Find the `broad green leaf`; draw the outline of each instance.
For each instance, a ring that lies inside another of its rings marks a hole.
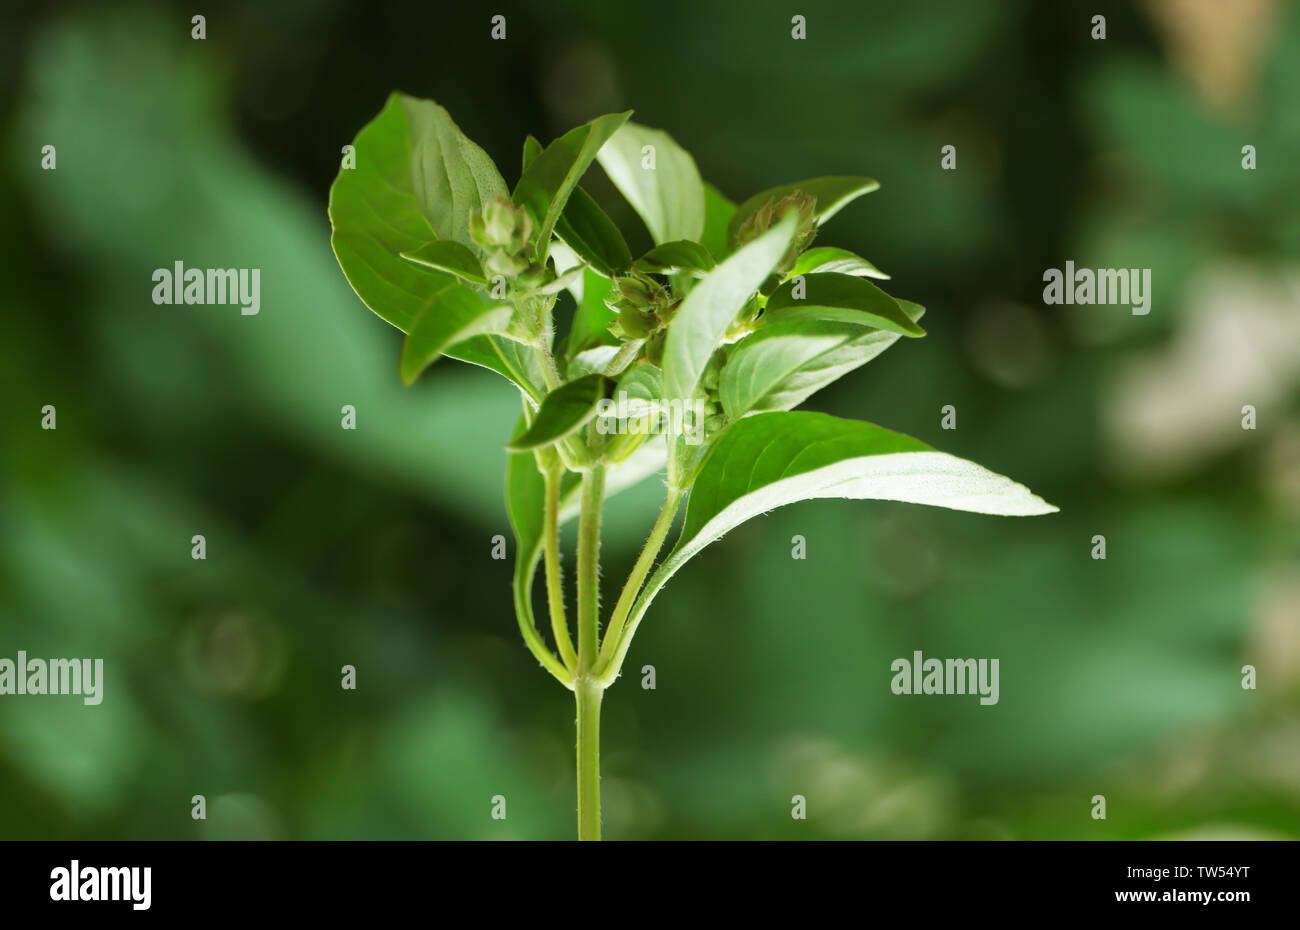
[[[411,329],[403,344],[400,368],[402,380],[408,385],[413,383],[425,369],[452,346],[476,336],[506,333],[514,309],[510,305],[499,305],[482,294],[463,285],[451,284],[440,291]]]
[[[555,227],[556,235],[594,270],[606,278],[624,271],[632,264],[632,256],[622,234],[597,203],[580,187],[575,187]]]
[[[721,263],[700,282],[683,301],[669,325],[663,354],[664,397],[688,402],[693,398],[700,379],[712,355],[729,327],[790,246],[796,227],[796,217],[791,214]]]
[[[715,267],[714,259],[704,246],[688,240],[678,240],[661,244],[651,249],[636,261],[635,266],[638,270],[661,274],[668,274],[679,271],[684,271],[699,274],[707,273]]]
[[[451,200],[466,218],[473,203],[506,189],[485,155],[459,133],[439,106],[393,93],[382,111],[355,137],[356,167],[341,169],[330,190],[331,245],[344,275],[359,298],[371,311],[403,332],[408,332],[440,290],[454,281],[453,277],[400,257],[439,237]],[[498,337],[484,335],[458,345],[448,355],[501,373],[535,398],[540,395],[540,371],[531,352]],[[433,140],[450,136],[449,157],[459,164],[457,183],[429,205],[420,199],[428,193],[427,177],[416,185]],[[426,209],[443,209],[439,226],[435,226]],[[428,123],[445,121],[449,129],[442,133],[430,130]]]
[[[539,259],[545,256],[553,230],[578,182],[605,143],[627,120],[629,112],[604,115],[570,131],[554,141],[530,162],[514,191],[513,201],[527,208],[540,227],[534,256]]]
[[[789,276],[804,275],[814,272],[832,272],[883,279],[890,279],[889,275],[881,271],[865,259],[845,249],[834,247],[815,247],[804,252],[797,260]]]
[[[809,274],[785,282],[773,293],[766,306],[766,319],[772,322],[800,319],[839,320],[852,323],[857,321],[912,337],[924,336],[924,330],[905,314],[896,300],[863,278],[845,274],[822,272]]]
[[[705,183],[705,228],[699,241],[715,257],[723,257],[729,252],[727,234],[728,226],[737,209],[734,203],[711,184]]]
[[[807,397],[880,354],[900,338],[899,334],[862,324],[830,320],[790,320],[782,322],[766,322],[730,349],[719,379],[719,396],[727,416],[736,420],[750,412],[790,409],[803,402]],[[910,302],[898,301],[911,320],[918,320],[925,309]]]
[[[472,247],[469,231],[469,216],[481,212],[484,204],[508,192],[505,183],[489,156],[461,132],[445,109],[432,101],[397,95],[406,114],[411,147],[412,186],[416,199],[439,239],[450,239]]]
[[[815,216],[819,224],[824,223],[850,202],[860,196],[878,189],[879,185],[874,179],[862,177],[839,177],[829,176],[816,178],[766,190],[754,195],[739,206],[729,222],[727,229],[727,242],[729,247],[735,247],[739,227],[769,200],[778,201],[796,190],[802,191],[816,198]]]
[[[438,271],[447,272],[472,283],[484,285],[488,282],[478,257],[469,248],[453,240],[433,240],[413,250],[401,253],[403,258]]]
[[[993,515],[1024,516],[1048,514],[1058,510],[1025,487],[969,461],[940,452],[918,440],[869,423],[846,420],[812,411],[767,412],[740,420],[729,429],[706,457],[690,492],[684,524],[676,546],[648,582],[632,610],[632,630],[660,589],[690,558],[739,524],[776,508],[802,500],[829,498],[892,500]]]
[[[678,240],[699,240],[705,228],[705,195],[703,182],[692,157],[665,132],[629,122],[617,131],[597,156],[602,167],[615,185],[642,218],[657,244]]]
[[[870,424],[807,411],[768,412],[740,420],[721,438],[704,463],[692,488],[681,536],[671,558],[688,557],[744,521],[795,501],[820,498],[893,500],[994,515],[1025,516],[1047,514],[1057,510],[1020,484],[971,462],[938,451],[917,439]]]
[[[546,395],[526,432],[509,443],[507,449],[513,452],[536,449],[551,445],[586,424],[595,414],[597,402],[605,395],[605,380],[600,374],[592,374],[561,385]]]

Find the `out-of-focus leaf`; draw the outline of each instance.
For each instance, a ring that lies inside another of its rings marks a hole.
[[[705,196],[703,182],[692,157],[665,132],[629,122],[617,131],[598,155],[602,168],[642,218],[656,243],[684,240],[698,241],[705,226]],[[653,167],[646,166],[653,157]]]
[[[729,224],[737,209],[734,203],[711,184],[705,183],[705,226],[700,241],[715,258],[720,258],[729,253],[727,231]]]
[[[569,357],[576,356],[579,352],[598,344],[615,342],[608,330],[617,315],[603,302],[611,293],[612,282],[589,269],[584,269],[581,297],[576,308],[568,344]]]

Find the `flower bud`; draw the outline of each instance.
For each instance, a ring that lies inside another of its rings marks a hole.
[[[473,241],[486,252],[498,250],[509,255],[515,255],[524,251],[534,231],[534,224],[531,216],[524,207],[515,205],[506,197],[499,195],[484,206],[481,214],[470,215],[470,234]]]

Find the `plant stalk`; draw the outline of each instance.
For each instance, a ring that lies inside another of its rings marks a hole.
[[[605,480],[605,466],[595,465],[583,474],[577,557],[577,606],[578,666],[580,674],[585,674],[594,667],[599,647],[599,556],[601,513],[603,505]]]
[[[576,752],[578,836],[580,840],[600,840],[599,755],[599,717],[604,685],[590,674],[598,657],[599,643],[599,550],[601,517],[604,496],[605,466],[597,465],[583,474],[577,560],[578,604],[577,614],[578,634],[578,672],[575,683],[577,743]]]
[[[670,488],[663,507],[615,605],[604,639],[595,672],[608,686],[611,664],[618,653],[619,643],[624,631],[627,617],[671,527],[683,494],[674,488]]]
[[[568,628],[563,599],[563,586],[560,566],[558,517],[559,511],[562,468],[551,467],[544,474],[545,493],[544,512],[544,556],[547,596],[553,636],[562,661],[569,670],[577,669],[577,659]]]
[[[600,711],[604,688],[601,683],[589,677],[581,677],[575,682],[577,742],[576,751],[578,841],[595,841],[601,838],[599,739],[600,733]]]

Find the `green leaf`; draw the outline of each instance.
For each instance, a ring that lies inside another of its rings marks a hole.
[[[539,141],[529,133],[525,139],[522,150],[521,169],[521,174],[525,172],[536,158],[543,151],[543,147]]]
[[[859,323],[828,320],[790,320],[783,322],[766,322],[730,349],[719,379],[719,396],[727,416],[736,420],[750,412],[790,409],[803,402],[807,397],[883,352],[900,338],[899,334]],[[918,320],[925,309],[911,302],[897,301],[911,320]]]
[[[705,228],[699,241],[715,257],[725,256],[728,252],[727,228],[738,207],[712,184],[705,183]]]
[[[608,330],[616,318],[616,314],[605,305],[604,300],[611,294],[612,282],[587,268],[583,274],[582,290],[575,313],[566,351],[571,359],[580,352],[597,344],[611,344],[615,341]]]
[[[633,263],[630,250],[620,231],[596,202],[580,187],[575,187],[555,227],[556,235],[595,271],[607,278],[624,271]]]
[[[797,260],[789,276],[804,275],[814,272],[832,272],[883,279],[890,279],[889,275],[881,271],[865,259],[845,249],[834,247],[815,247],[804,252]]]
[[[781,506],[801,500],[827,498],[893,500],[994,515],[1026,516],[1050,513],[1057,509],[1015,482],[971,462],[938,451],[916,439],[872,424],[804,411],[762,413],[739,421],[723,436],[707,458],[691,490],[681,537],[671,559],[690,556],[740,523]]]
[[[714,258],[703,245],[687,240],[678,240],[664,243],[653,248],[636,261],[635,266],[638,270],[652,273],[665,274],[682,271],[700,274],[706,273],[715,267]]]
[[[453,277],[402,258],[402,253],[413,251],[437,238],[451,208],[467,217],[476,202],[506,189],[485,155],[460,134],[442,109],[431,103],[393,93],[382,111],[355,137],[356,168],[342,168],[330,189],[331,247],[353,291],[372,312],[406,333]],[[540,396],[540,369],[532,351],[491,335],[462,342],[448,355],[498,372],[535,397]],[[418,185],[416,178],[424,169],[431,144],[449,136],[448,156],[457,166],[458,180],[430,203],[423,200],[430,190],[427,175]],[[437,226],[426,211],[441,209]],[[428,124],[445,122],[444,131],[433,131]]]
[[[700,379],[712,355],[731,324],[788,249],[795,233],[797,217],[792,213],[762,235],[739,250],[720,264],[699,283],[684,300],[668,326],[663,358],[664,394],[666,399],[688,402],[693,398]]]
[[[553,230],[578,182],[605,143],[627,120],[629,112],[604,115],[572,130],[554,141],[530,162],[514,191],[513,201],[527,208],[540,228],[534,256],[539,259],[545,256]]]
[[[451,284],[440,291],[411,329],[403,344],[400,367],[402,380],[408,385],[413,383],[425,369],[452,346],[473,337],[489,334],[503,334],[507,331],[513,310],[509,305],[500,305],[466,286]]]
[[[831,498],[893,500],[986,514],[1029,517],[1058,510],[1025,487],[969,461],[939,452],[918,440],[869,423],[846,420],[819,413],[798,411],[761,413],[735,423],[708,454],[690,492],[684,524],[676,546],[648,582],[632,610],[633,628],[660,589],[691,557],[741,523],[776,508],[801,500]]]
[[[540,448],[553,444],[581,427],[595,415],[597,402],[604,397],[605,381],[601,375],[593,373],[560,386],[545,396],[527,431],[522,435],[512,440],[506,447],[509,451],[515,452]]]
[[[401,253],[401,257],[413,262],[441,271],[453,274],[460,278],[476,284],[486,285],[487,278],[477,257],[469,248],[453,240],[433,240],[413,250]]]
[[[816,218],[819,224],[824,223],[850,202],[860,196],[878,189],[879,185],[874,179],[862,177],[832,177],[816,178],[766,190],[756,194],[741,204],[729,221],[727,229],[727,246],[734,248],[740,226],[769,200],[778,201],[796,190],[802,191],[816,198]]]
[[[567,378],[572,379],[591,374],[603,374],[608,366],[618,354],[620,350],[619,345],[600,345],[577,353],[569,362],[566,371]]]
[[[665,132],[629,122],[617,131],[597,156],[602,167],[615,185],[642,218],[657,244],[678,240],[698,240],[705,228],[705,195],[703,182],[692,157]],[[654,159],[652,168],[645,165],[650,156]],[[653,154],[645,150],[652,146]]]
[[[793,278],[781,285],[772,295],[767,304],[765,320],[773,322],[798,319],[839,320],[852,323],[858,321],[910,337],[922,337],[925,331],[904,313],[896,300],[863,278],[845,274],[822,272],[802,275],[802,297],[794,297],[801,281]]]
[[[662,373],[659,369],[647,362],[630,367],[619,379],[616,391],[616,400],[623,405],[620,414],[632,418],[649,415],[655,408],[662,405],[664,389]]]

